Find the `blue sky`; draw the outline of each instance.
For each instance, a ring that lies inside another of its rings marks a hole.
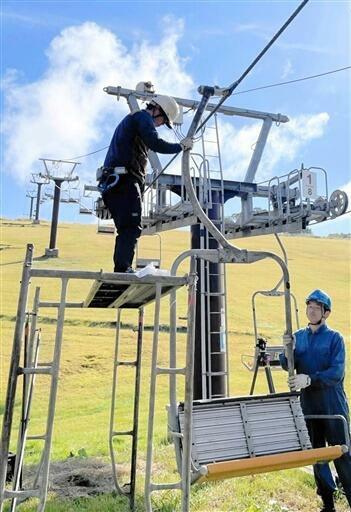
[[[139,80],[152,80],[158,91],[184,97],[197,98],[196,88],[200,84],[227,86],[238,77],[298,5],[295,1],[218,1],[126,2],[28,1],[2,2],[2,74],[1,105],[4,118],[1,151],[3,216],[18,217],[28,213],[29,200],[25,197],[30,173],[42,170],[41,157],[65,159],[91,152],[107,145],[115,126],[128,107],[102,91],[103,86],[116,85],[133,88]],[[323,167],[328,171],[329,191],[342,187],[350,193],[350,70],[313,80],[232,96],[227,105],[289,115],[291,122],[273,130],[259,176],[263,179],[288,172],[302,164]],[[321,73],[351,64],[350,31],[350,2],[311,0],[287,30],[239,87],[237,92],[265,85]],[[226,176],[243,180],[245,164],[257,136],[255,125],[235,119],[220,126],[223,139],[223,156]],[[93,181],[95,168],[102,163],[105,152],[80,160],[79,172],[82,182]],[[350,217],[325,223],[314,229],[317,234],[350,230]],[[75,205],[61,204],[60,219],[84,222]],[[49,201],[42,206],[43,217],[50,218],[52,205]]]

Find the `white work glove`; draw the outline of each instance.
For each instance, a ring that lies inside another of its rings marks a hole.
[[[288,383],[291,388],[296,390],[297,389],[303,389],[311,385],[311,379],[308,375],[304,374],[298,374],[288,378]]]
[[[180,141],[180,145],[181,145],[183,151],[190,150],[193,148],[193,141],[191,137],[186,137]]]

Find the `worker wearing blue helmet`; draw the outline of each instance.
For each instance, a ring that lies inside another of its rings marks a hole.
[[[327,326],[326,321],[331,313],[332,306],[330,297],[322,290],[316,289],[306,297],[306,315],[309,322],[307,327],[299,330],[295,334],[295,342],[294,357],[296,374],[288,379],[291,389],[301,389],[301,405],[305,415],[341,415],[346,419],[349,432],[349,410],[346,395],[344,389],[345,363],[345,347],[343,338],[340,333],[331,329]],[[334,419],[307,419],[307,425],[313,448],[323,447],[327,444],[332,445],[347,444],[347,439],[342,421]],[[335,512],[334,499],[335,484],[327,463],[314,465],[314,474],[317,487],[317,493],[322,497],[324,512]],[[351,507],[351,456],[348,452],[334,462],[337,473],[348,501]],[[280,358],[283,368],[287,370],[287,362],[284,356]]]

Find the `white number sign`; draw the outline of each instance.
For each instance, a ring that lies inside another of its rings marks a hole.
[[[312,172],[308,170],[303,170],[302,173],[302,194],[304,198],[308,198],[315,199],[317,196],[317,176],[315,172]]]

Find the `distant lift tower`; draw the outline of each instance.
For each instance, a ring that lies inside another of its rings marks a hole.
[[[32,220],[33,214],[33,208],[34,200],[36,197],[36,195],[34,191],[32,190],[28,190],[26,194],[26,197],[30,198],[30,205],[29,214],[28,216],[29,220]]]
[[[40,222],[39,213],[40,209],[41,197],[41,189],[43,185],[47,185],[50,181],[48,177],[41,175],[40,173],[36,174],[33,173],[32,176],[31,183],[35,184],[37,185],[36,204],[34,218],[33,220],[33,224],[39,224]]]
[[[69,182],[79,180],[78,176],[73,176],[73,171],[79,163],[70,161],[41,158],[45,168],[45,172],[39,176],[54,181],[54,195],[52,215],[49,248],[45,248],[45,256],[50,257],[58,257],[58,248],[54,247],[56,246],[57,229],[59,210],[61,190],[62,183],[65,181]]]

